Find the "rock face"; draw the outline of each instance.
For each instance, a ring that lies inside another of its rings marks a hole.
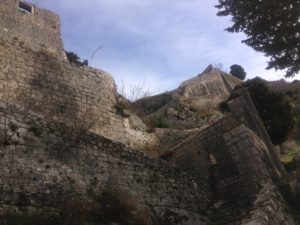
[[[210,124],[218,118],[222,117],[222,113],[220,113],[219,104],[228,98],[233,88],[242,81],[209,65],[201,74],[191,79],[184,82],[175,90],[158,95],[139,100],[133,104],[134,111],[141,117],[150,122],[159,118],[163,117],[169,125],[170,128],[177,129],[189,129],[197,127],[201,127]]]
[[[209,100],[214,100],[215,98],[226,99],[230,94],[233,89],[236,85],[241,83],[241,80],[238,79],[215,68],[210,64],[201,74],[196,77],[186,81],[182,83],[179,87],[177,91],[180,95],[187,97],[205,97],[211,99]]]
[[[274,184],[272,179],[277,180],[281,178],[283,169],[272,146],[268,146],[268,140],[266,140],[264,128],[259,125],[262,121],[258,121],[255,109],[247,94],[244,92],[241,96],[231,101],[231,113],[216,122],[212,125],[200,131],[173,149],[173,151],[166,156],[170,164],[188,171],[196,171],[210,185],[214,201],[209,218],[213,224],[294,224],[291,216],[285,213],[287,208],[285,203]],[[237,106],[243,106],[244,103],[249,106],[246,112],[241,112]]]
[[[0,24],[0,188],[0,224],[6,224],[1,220],[9,214],[24,214],[44,208],[51,211],[59,210],[57,205],[63,202],[81,199],[90,200],[103,191],[107,183],[128,191],[151,210],[154,217],[164,216],[172,225],[245,224],[292,225],[293,222],[285,208],[285,204],[272,180],[281,178],[282,167],[251,101],[244,91],[239,92],[239,96],[228,103],[231,113],[226,116],[214,114],[213,106],[203,112],[201,107],[210,102],[217,104],[228,96],[231,90],[239,81],[210,66],[200,75],[184,83],[176,90],[138,102],[136,106],[144,106],[143,116],[156,119],[161,125],[167,125],[160,116],[164,116],[184,130],[162,129],[149,135],[142,121],[133,114],[124,110],[116,98],[113,78],[103,71],[87,67],[79,67],[69,64],[62,53],[59,31],[54,32],[59,26],[58,18],[52,13],[18,1],[3,0],[0,4],[1,19]],[[167,161],[146,155],[129,146],[140,145],[149,147],[155,142],[157,148],[168,146],[173,149],[163,156]],[[183,128],[199,127],[191,131]],[[29,25],[23,29],[24,23]]]

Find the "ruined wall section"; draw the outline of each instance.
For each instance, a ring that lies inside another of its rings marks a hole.
[[[209,210],[212,212],[209,217],[212,223],[217,224],[286,224],[293,224],[293,219],[285,212],[286,204],[278,192],[272,181],[274,171],[271,163],[272,159],[267,146],[260,137],[230,114],[209,127],[201,131],[175,148],[173,154],[168,159],[170,164],[177,167],[200,174],[206,182],[210,184],[211,191],[214,197],[215,205]],[[270,184],[273,188],[265,190]],[[275,213],[278,209],[278,214]]]
[[[295,223],[292,217],[289,213],[288,215],[289,210],[284,200],[278,191],[275,185],[270,183],[266,183],[263,187],[257,196],[254,202],[253,207],[248,217],[242,220],[241,225],[251,225],[255,224],[268,225],[272,224],[273,225],[294,225]]]
[[[16,98],[29,99],[36,107],[29,106],[32,110],[47,117],[58,118],[63,122],[71,124],[82,122],[87,119],[86,123],[92,121],[93,125],[90,130],[96,133],[132,146],[137,149],[145,151],[154,156],[156,156],[177,144],[194,131],[176,131],[164,129],[160,129],[150,132],[139,124],[135,126],[135,122],[141,120],[132,115],[128,118],[124,118],[115,110],[117,105],[115,84],[113,79],[110,75],[103,71],[89,67],[78,67],[61,58],[54,52],[46,49],[34,50],[23,42],[17,39],[12,39],[7,36],[0,36],[0,101],[12,100]],[[20,100],[18,104],[22,104]]]
[[[103,71],[87,67],[80,67],[74,66],[59,58],[53,53],[46,50],[33,51],[30,47],[25,46],[21,42],[0,37],[0,74],[1,84],[0,86],[1,100],[7,103],[13,101],[30,108],[31,110],[43,115],[49,119],[58,120],[67,124],[79,126],[82,125],[99,134],[124,143],[130,143],[125,131],[123,123],[123,119],[116,111],[114,107],[117,103],[115,93],[115,85],[112,77]],[[90,122],[92,126],[87,127]]]
[[[19,40],[30,47],[35,50],[39,50],[44,48],[56,53],[60,57],[65,58],[65,55],[62,41],[60,33],[60,25],[59,16],[47,10],[41,9],[33,5],[28,3],[29,6],[32,7],[32,13],[25,13],[19,10],[19,0],[1,0],[0,5],[0,37],[7,39],[13,40],[14,39]]]
[[[272,170],[264,163],[270,156],[266,153],[267,149],[263,142],[249,129],[231,116],[226,116],[211,126],[198,133],[174,149],[173,155],[169,158],[169,162],[173,165],[186,170],[193,171],[205,177],[207,181],[213,183],[217,196],[222,199],[226,199],[239,196],[255,194],[257,192],[259,184],[264,182],[270,179]]]
[[[127,146],[96,135],[91,133],[84,134],[78,139],[74,139],[74,131],[66,129],[60,130],[56,124],[45,122],[43,118],[30,115],[13,137],[9,145],[0,145],[0,214],[2,215],[8,212],[20,212],[20,210],[28,209],[53,207],[73,199],[78,200],[88,198],[94,194],[100,192],[109,184],[130,192],[141,202],[145,203],[157,213],[162,214],[168,211],[180,213],[186,224],[207,224],[207,219],[203,212],[207,209],[210,199],[208,186],[192,174],[171,167],[165,162],[148,158],[145,154],[139,152]],[[1,116],[0,131],[3,135],[4,118],[8,116],[5,109],[1,108]],[[14,114],[14,122],[18,123],[20,115]],[[182,220],[177,223],[182,225]]]
[[[248,92],[245,88],[237,87],[233,92],[230,97],[228,102],[228,106],[232,115],[238,120],[244,124],[253,131],[263,140],[266,145],[268,149],[268,153],[270,156],[268,162],[269,166],[272,167],[273,171],[272,176],[275,178],[280,178],[282,173],[285,171],[277,153],[274,148],[273,144],[267,131],[260,117]]]

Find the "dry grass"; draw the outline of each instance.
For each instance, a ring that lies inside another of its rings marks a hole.
[[[283,154],[280,154],[280,158],[281,160],[284,164],[288,163],[292,161],[294,156],[299,155],[300,155],[300,148],[293,148],[295,149],[290,149]]]

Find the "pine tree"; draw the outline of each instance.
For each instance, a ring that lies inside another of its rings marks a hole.
[[[246,73],[243,68],[242,66],[235,64],[231,66],[230,69],[230,74],[242,80],[244,80],[246,77]]]
[[[215,6],[219,10],[217,14],[219,16],[232,16],[233,25],[225,30],[232,32],[244,32],[247,37],[243,42],[257,51],[262,52],[269,58],[268,66],[267,69],[286,70],[286,77],[292,77],[299,72],[300,68],[300,0],[218,0],[219,4]]]

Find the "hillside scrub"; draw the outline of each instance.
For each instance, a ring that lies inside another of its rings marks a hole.
[[[265,81],[258,77],[257,77],[250,80],[248,80],[243,84],[248,90],[250,94],[256,108],[269,134],[273,144],[280,144],[285,140],[292,129],[294,124],[294,120],[291,106],[282,93],[272,91],[266,84]]]
[[[235,64],[231,66],[230,69],[230,74],[242,80],[244,80],[245,79],[247,74],[246,73],[244,70],[244,68],[239,65]]]

